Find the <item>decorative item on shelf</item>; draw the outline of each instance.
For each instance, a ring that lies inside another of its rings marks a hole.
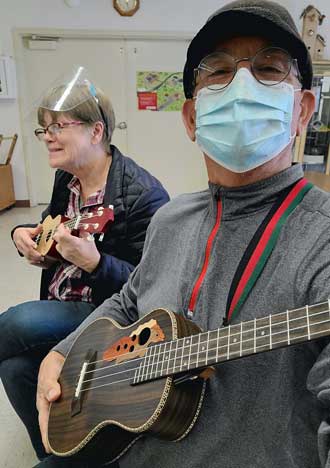
[[[318,26],[322,25],[323,21],[325,17],[318,9],[311,5],[308,5],[303,11],[300,18],[303,18],[303,26],[302,37],[310,53],[313,60],[319,60],[323,58],[324,50],[326,44],[324,38],[319,34],[317,34]]]
[[[312,89],[315,95],[316,99],[315,111],[309,123],[306,131],[298,138],[296,143],[295,160],[300,162],[305,163],[308,171],[321,171],[328,175],[330,174],[330,61],[323,60],[313,62],[313,67],[314,75],[312,85]]]
[[[4,164],[0,164],[0,210],[7,208],[15,204],[16,200],[15,199],[12,172],[11,164],[10,164],[18,136],[19,135],[15,134],[10,137],[5,137],[2,135],[0,135],[0,147],[4,140],[11,140],[11,142]]]
[[[113,5],[114,7],[120,15],[125,16],[130,16],[134,15],[139,8],[140,4],[140,0],[113,0]]]
[[[326,44],[324,38],[318,33],[318,29],[323,23],[325,17],[314,5],[309,5],[303,11],[300,18],[303,18],[302,37],[309,51],[313,61],[313,70],[314,76],[312,84],[312,89],[316,97],[316,104],[314,113],[307,128],[300,137],[297,137],[296,142],[294,160],[305,164],[306,170],[311,171],[320,171],[330,175],[330,66],[330,61],[323,58]]]

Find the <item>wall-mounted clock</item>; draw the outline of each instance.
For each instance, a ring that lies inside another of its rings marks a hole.
[[[113,0],[113,5],[120,15],[125,16],[132,16],[139,8],[140,0]]]

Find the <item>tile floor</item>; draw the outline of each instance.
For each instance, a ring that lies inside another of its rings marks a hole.
[[[0,212],[0,313],[12,305],[29,300],[38,298],[40,278],[40,269],[31,266],[19,256],[11,241],[10,234],[12,227],[16,225],[32,222],[37,222],[40,218],[40,213],[46,207],[42,206],[34,208],[13,208]],[[27,435],[25,428],[12,409],[5,394],[1,382],[0,384],[0,468],[31,468],[35,465],[37,461]]]

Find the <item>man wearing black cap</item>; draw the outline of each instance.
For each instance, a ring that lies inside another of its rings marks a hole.
[[[187,100],[183,108],[183,118],[189,137],[199,145],[204,156],[209,178],[209,189],[202,192],[180,196],[158,211],[149,228],[142,261],[120,293],[105,301],[79,329],[62,342],[45,358],[40,371],[38,404],[41,428],[46,446],[47,411],[50,403],[60,396],[60,387],[57,381],[64,359],[74,340],[88,323],[100,316],[110,317],[122,325],[130,324],[154,309],[164,308],[190,319],[207,332],[182,344],[180,370],[199,366],[201,354],[206,365],[222,361],[207,382],[204,402],[196,421],[197,409],[191,408],[191,424],[181,434],[184,438],[175,444],[149,437],[141,437],[120,457],[120,467],[191,468],[316,468],[330,465],[328,457],[330,426],[328,422],[329,385],[327,337],[329,317],[330,241],[330,196],[306,182],[300,165],[291,163],[294,139],[306,127],[314,109],[314,97],[311,91],[312,70],[310,57],[287,10],[278,4],[264,0],[244,0],[231,2],[216,12],[194,38],[189,47],[184,72],[184,87]],[[150,419],[161,424],[161,402]],[[176,354],[171,353],[172,341],[166,359],[176,362]],[[180,378],[174,385],[182,385]]]

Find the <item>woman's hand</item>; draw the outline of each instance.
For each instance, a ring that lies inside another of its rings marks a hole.
[[[34,239],[37,235],[41,233],[43,229],[41,223],[37,227],[33,228],[20,227],[16,229],[13,234],[13,240],[17,248],[22,255],[27,259],[29,263],[36,266],[43,267],[44,265],[44,258],[37,250],[37,245]]]
[[[61,389],[58,381],[65,359],[59,352],[51,351],[43,360],[40,366],[38,380],[36,404],[39,414],[39,423],[43,444],[47,453],[50,453],[50,448],[48,442],[48,423],[50,403],[55,401],[61,396]]]
[[[100,260],[101,255],[97,249],[94,240],[90,240],[90,236],[86,232],[82,232],[80,237],[73,236],[64,226],[63,224],[60,224],[57,229],[53,237],[53,238],[57,243],[56,248],[63,258],[69,262],[77,266],[83,270],[89,273],[95,270]]]

